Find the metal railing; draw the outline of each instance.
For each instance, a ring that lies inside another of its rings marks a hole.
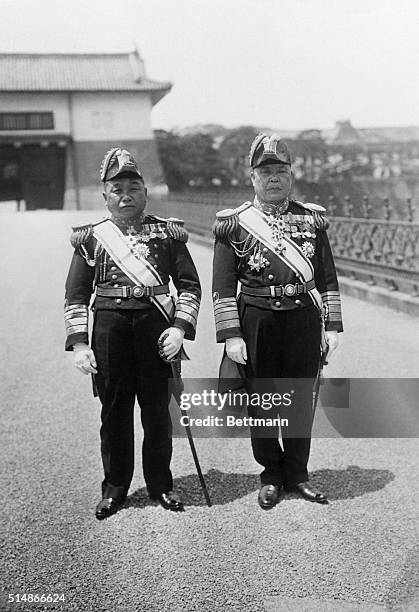
[[[414,209],[410,197],[406,202],[406,220],[392,220],[392,206],[387,198],[383,200],[382,208],[383,218],[370,218],[371,209],[366,195],[356,208],[364,213],[364,217],[352,217],[354,206],[348,196],[344,200],[344,216],[333,216],[337,208],[332,195],[326,208],[330,223],[328,234],[339,274],[374,285],[386,287],[392,291],[402,291],[415,297],[419,296],[419,223],[414,220]],[[170,194],[169,199],[156,201],[151,208],[166,216],[172,216],[184,219],[186,227],[192,232],[210,237],[216,211],[226,208],[233,208],[252,197],[252,193],[199,194],[199,193]]]

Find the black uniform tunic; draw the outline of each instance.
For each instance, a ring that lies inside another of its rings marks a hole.
[[[224,212],[214,226],[215,242],[213,269],[213,297],[217,342],[224,342],[227,338],[242,337],[246,343],[248,356],[246,366],[237,366],[248,393],[280,392],[278,379],[304,378],[307,382],[299,385],[291,407],[280,407],[280,417],[288,419],[289,427],[282,430],[283,450],[278,441],[278,428],[251,427],[252,446],[255,459],[264,467],[261,477],[262,484],[285,484],[289,486],[308,480],[307,470],[312,420],[312,383],[319,369],[322,318],[326,330],[343,331],[338,283],[332,255],[326,232],[327,222],[316,206],[304,205],[292,200],[280,218],[284,234],[300,247],[313,266],[315,285],[322,298],[323,312],[315,306],[308,293],[304,291],[301,279],[271,250],[258,241],[239,225],[240,208]],[[273,290],[271,295],[249,295],[242,291],[237,298],[239,282],[244,290],[295,286],[295,295],[273,295],[282,292]],[[249,406],[249,417],[274,417],[259,406]],[[225,365],[231,362],[224,356],[220,377],[227,376]]]
[[[96,296],[93,304],[94,316],[92,336],[92,348],[96,357],[98,374],[93,377],[102,404],[101,451],[105,477],[102,484],[102,496],[123,500],[126,495],[132,478],[134,466],[134,443],[133,410],[136,396],[140,405],[144,433],[143,452],[143,472],[148,491],[152,497],[172,489],[172,476],[169,468],[172,450],[170,417],[168,411],[168,380],[172,369],[159,357],[157,342],[160,335],[166,328],[173,326],[184,330],[186,339],[194,340],[201,293],[197,272],[186,246],[187,235],[179,223],[149,216],[137,227],[120,227],[130,246],[138,244],[142,254],[158,273],[165,285],[172,280],[178,292],[173,319],[169,323],[148,297]],[[123,272],[93,235],[93,225],[75,229],[71,240],[75,248],[66,284],[65,318],[67,331],[66,350],[71,350],[76,343],[88,343],[88,309],[95,287],[110,291],[133,286],[133,282]]]

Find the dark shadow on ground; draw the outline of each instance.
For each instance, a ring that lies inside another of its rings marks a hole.
[[[351,499],[359,497],[365,494],[374,492],[382,489],[396,478],[391,471],[380,469],[371,469],[361,468],[355,465],[350,465],[344,470],[338,470],[324,469],[313,472],[310,476],[310,480],[312,484],[325,492],[331,501],[336,500]]]
[[[313,486],[326,494],[330,501],[361,497],[362,495],[382,489],[394,479],[394,474],[388,470],[370,469],[361,468],[357,466],[349,466],[344,470],[323,469],[312,473],[310,479]],[[259,476],[248,474],[224,473],[216,469],[212,469],[204,476],[210,496],[213,505],[225,505],[259,490]],[[174,480],[174,490],[180,495],[186,506],[205,506],[206,504],[197,475],[187,475]],[[140,508],[150,505],[155,505],[149,499],[145,488],[141,488],[128,497],[123,508],[135,507]],[[298,498],[297,494],[286,494],[285,499]]]

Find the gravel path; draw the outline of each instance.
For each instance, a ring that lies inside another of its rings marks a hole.
[[[363,610],[374,604],[390,610],[407,609],[418,595],[417,486],[418,441],[414,439],[314,439],[310,467],[313,481],[328,493],[332,504],[324,508],[287,495],[273,511],[263,513],[257,505],[258,471],[247,439],[198,439],[197,449],[214,504],[210,510],[205,506],[185,439],[175,439],[173,465],[175,485],[187,505],[185,514],[171,514],[147,500],[140,462],[141,430],[138,417],[137,467],[129,497],[123,509],[105,522],[96,522],[93,512],[100,495],[99,404],[90,394],[90,382],[71,367],[71,356],[63,353],[62,293],[71,251],[68,241],[69,225],[98,217],[95,213],[38,212],[0,215],[0,245],[3,268],[1,306],[2,414],[1,418],[2,548],[0,610],[57,610],[89,612],[193,612],[263,612],[267,610],[304,609],[304,598],[327,601],[348,602]],[[346,333],[340,351],[330,366],[329,376],[417,376],[419,356],[414,334],[417,319],[345,297],[344,308]],[[207,289],[196,343],[188,346],[192,360],[185,366],[185,376],[216,376],[220,347],[214,347],[211,306]],[[8,593],[65,594],[65,604],[7,604]],[[209,277],[211,253],[207,247],[190,245],[204,281]]]

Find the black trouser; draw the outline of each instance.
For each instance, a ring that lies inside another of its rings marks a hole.
[[[152,497],[172,489],[172,477],[169,467],[172,453],[171,424],[168,409],[169,397],[168,384],[171,368],[158,356],[157,341],[160,335],[169,325],[155,307],[145,310],[96,310],[93,332],[92,347],[96,357],[98,373],[94,379],[102,405],[100,434],[102,459],[105,477],[102,486],[102,496],[124,499],[130,486],[134,468],[134,426],[133,411],[136,396],[140,406],[144,438],[142,451],[143,471],[148,493]]]
[[[247,393],[280,392],[285,390],[278,379],[288,379],[305,378],[296,387],[291,406],[278,408],[280,417],[289,419],[290,427],[282,430],[283,450],[278,440],[279,428],[274,426],[268,431],[262,427],[251,427],[251,442],[255,460],[264,467],[261,477],[261,484],[283,484],[288,487],[308,479],[307,466],[310,449],[312,418],[313,383],[318,371],[320,354],[320,319],[318,310],[314,306],[286,311],[264,310],[244,303],[240,299],[240,311],[243,334],[247,346],[248,360],[245,369]],[[274,416],[272,409],[268,412],[259,406],[249,406],[249,415],[258,418],[270,418]]]

